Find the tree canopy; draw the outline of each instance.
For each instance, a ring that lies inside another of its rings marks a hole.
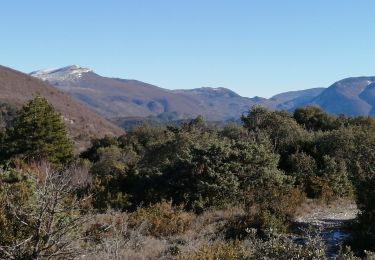
[[[7,129],[5,139],[5,157],[10,158],[16,156],[22,157],[28,160],[38,160],[45,159],[57,166],[62,165],[70,161],[73,157],[73,146],[70,140],[61,115],[55,111],[52,105],[44,98],[40,96],[36,96],[21,108],[12,123],[12,127]]]

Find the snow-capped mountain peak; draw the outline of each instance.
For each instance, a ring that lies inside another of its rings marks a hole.
[[[93,70],[89,68],[84,68],[77,65],[71,65],[61,68],[46,69],[35,71],[30,73],[31,76],[36,77],[42,80],[47,81],[57,81],[72,80],[79,79],[84,73],[93,72]]]

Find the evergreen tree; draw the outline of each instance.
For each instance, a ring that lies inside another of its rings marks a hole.
[[[8,158],[18,155],[26,159],[38,160],[41,159],[46,159],[56,166],[61,166],[70,161],[73,157],[73,146],[67,135],[67,131],[60,114],[55,111],[52,105],[47,102],[47,100],[40,96],[36,96],[19,111],[12,123],[13,127],[8,129],[7,128],[5,144],[7,157]]]

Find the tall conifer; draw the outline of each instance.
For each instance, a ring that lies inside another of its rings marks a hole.
[[[37,96],[27,103],[18,113],[13,122],[13,127],[7,130],[7,153],[9,158],[15,155],[20,155],[27,159],[37,160],[42,159],[46,159],[55,165],[60,166],[70,161],[73,157],[73,148],[72,143],[69,139],[67,133],[64,123],[60,114],[56,112],[51,104],[44,98],[40,96]]]

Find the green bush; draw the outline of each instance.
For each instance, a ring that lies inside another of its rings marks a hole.
[[[0,246],[11,245],[23,238],[28,236],[33,232],[29,225],[25,225],[20,221],[16,220],[14,214],[13,209],[19,210],[28,207],[30,202],[30,196],[34,190],[33,183],[29,181],[24,173],[20,171],[11,170],[0,173]],[[23,212],[21,218],[27,213],[28,212]],[[2,252],[0,252],[0,256],[2,256]]]
[[[124,156],[121,149],[116,146],[105,147],[99,148],[97,152],[98,156],[98,161],[93,164],[91,171],[93,178],[90,190],[94,195],[93,198],[93,206],[101,211],[104,211],[109,208],[118,209],[124,209],[130,204],[129,200],[129,196],[123,186],[126,181],[128,169],[128,166],[123,159]]]
[[[303,152],[299,152],[297,153],[291,154],[288,159],[288,174],[294,177],[295,179],[295,185],[300,186],[305,190],[307,189],[306,185],[308,181],[308,179],[316,175],[317,173],[317,165],[315,159],[311,156]]]
[[[324,131],[331,130],[335,129],[336,125],[336,117],[328,114],[318,107],[310,106],[309,107],[299,108],[295,110],[293,116],[297,123],[309,130],[317,131],[320,130]]]
[[[244,127],[251,132],[259,134],[266,133],[269,137],[274,148],[276,152],[283,156],[289,153],[298,149],[302,141],[305,141],[308,137],[308,133],[294,120],[290,114],[284,111],[270,111],[265,108],[257,106],[251,108],[246,116],[242,116],[242,120]]]

